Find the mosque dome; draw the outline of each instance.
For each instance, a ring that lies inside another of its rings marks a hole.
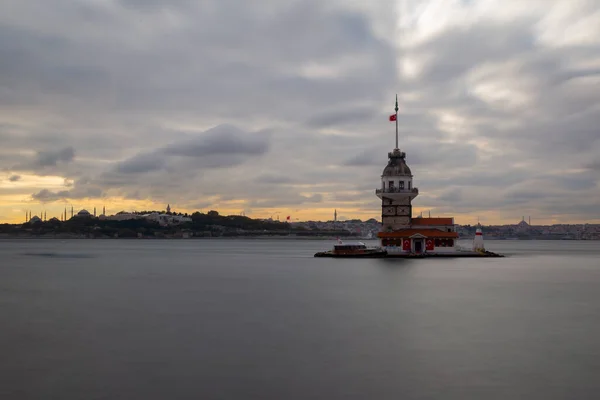
[[[41,222],[41,218],[36,215],[31,218],[29,222],[30,222],[30,223]]]
[[[91,215],[87,210],[83,209],[84,210],[79,211],[76,215],[79,217],[90,217]]]
[[[396,149],[392,152],[388,153],[389,159],[387,166],[383,170],[382,176],[412,176],[412,173],[405,161],[405,153]]]

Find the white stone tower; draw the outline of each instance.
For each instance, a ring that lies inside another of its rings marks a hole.
[[[484,243],[483,238],[481,226],[478,222],[475,235],[473,242],[473,250],[476,251],[485,251]]]
[[[384,169],[381,178],[381,188],[376,190],[376,194],[382,201],[382,231],[396,231],[410,228],[412,220],[412,207],[411,202],[418,194],[418,189],[413,186],[413,176],[405,160],[406,154],[398,149],[398,123],[397,119],[398,107],[397,97],[396,96],[395,115],[390,116],[390,120],[396,122],[396,147],[392,152],[388,153],[388,164]]]
[[[376,190],[376,194],[382,201],[382,226],[384,231],[393,231],[410,228],[412,220],[412,201],[418,194],[418,189],[413,186],[413,176],[405,161],[405,153],[396,148],[392,152],[388,153],[389,160],[387,165],[384,169],[381,178],[381,188]]]

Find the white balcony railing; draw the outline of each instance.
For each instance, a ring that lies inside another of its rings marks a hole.
[[[408,189],[392,187],[393,188],[376,189],[376,194],[387,193],[409,193],[418,194],[419,192],[417,188]]]

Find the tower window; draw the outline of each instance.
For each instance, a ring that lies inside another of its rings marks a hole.
[[[393,181],[389,181],[389,188],[391,191],[394,187],[394,183]]]
[[[411,181],[408,181],[408,190],[412,189],[411,188]]]
[[[400,189],[404,189],[404,181],[400,181],[399,183],[399,187]]]

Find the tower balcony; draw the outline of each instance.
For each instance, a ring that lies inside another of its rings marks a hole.
[[[408,197],[412,199],[416,197],[419,193],[418,188],[413,188],[409,189],[399,188],[394,187],[392,188],[376,189],[375,194],[380,198],[386,197],[387,198],[404,198]]]
[[[395,188],[376,189],[376,193],[377,195],[381,194],[394,193],[402,193],[411,194],[409,193],[418,194],[419,193],[418,188],[407,189],[403,189],[394,187]]]

